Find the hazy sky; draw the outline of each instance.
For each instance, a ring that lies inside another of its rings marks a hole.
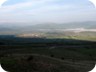
[[[69,22],[80,21],[96,21],[96,9],[92,4],[92,3],[87,0],[7,0],[8,1],[4,2],[0,8],[0,22],[29,22],[36,23],[34,22],[38,23],[49,22],[50,24],[50,22],[54,23],[52,22],[57,23]],[[6,0],[1,0],[1,1],[5,1]]]

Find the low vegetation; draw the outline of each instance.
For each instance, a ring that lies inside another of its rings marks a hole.
[[[90,41],[81,40],[67,39],[61,39],[53,38],[55,39],[39,38],[27,38],[9,37],[3,37],[5,38],[0,38],[0,61],[2,65],[3,68],[8,71],[13,72],[86,72],[90,70],[94,67],[94,65],[96,58],[96,42]]]

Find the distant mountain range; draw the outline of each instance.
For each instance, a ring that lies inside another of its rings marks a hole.
[[[93,29],[91,31],[96,29],[96,22],[94,21],[91,21],[87,22],[80,22],[66,23],[59,24],[51,23],[35,24],[31,25],[33,24],[27,24],[29,25],[25,24],[27,25],[23,24],[25,25],[21,24],[21,25],[16,24],[18,25],[14,24],[8,24],[10,23],[6,24],[0,24],[0,34],[13,34],[24,33],[25,31],[25,33],[29,32],[27,33],[34,32],[38,32],[42,31],[40,32],[47,31],[56,31],[60,30],[58,31],[62,30],[60,31],[65,30],[70,30],[70,31],[74,30],[72,31],[77,30],[82,30],[80,31],[84,30]]]
[[[31,28],[36,29],[68,29],[79,28],[83,28],[92,29],[96,29],[96,22],[73,22],[75,23],[71,23],[57,24],[51,23],[41,24],[30,26]]]

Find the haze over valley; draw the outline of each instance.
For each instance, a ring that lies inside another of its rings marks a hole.
[[[93,40],[95,41],[96,39],[96,23],[95,21],[92,21],[88,22],[79,22],[67,23],[59,24],[61,23],[57,24],[59,23],[55,24],[57,23],[51,23],[35,24],[36,25],[32,24],[34,25],[29,24],[25,25],[18,25],[18,22],[17,25],[13,23],[11,24],[12,23],[8,24],[4,23],[5,24],[0,24],[1,25],[0,28],[0,35],[13,35],[17,37],[28,37],[26,38],[30,37],[33,38],[31,37],[41,38],[45,38],[43,37],[48,38],[67,38],[71,39],[70,38],[74,39]]]

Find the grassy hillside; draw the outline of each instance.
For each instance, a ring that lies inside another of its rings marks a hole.
[[[45,39],[39,38],[41,39],[35,38],[17,38],[13,37],[13,38],[9,36],[10,37],[6,36],[8,37],[1,38],[0,41],[0,61],[2,64],[3,68],[9,71],[14,72],[85,72],[91,70],[94,66],[94,65],[96,58],[96,42],[80,40],[66,39],[49,39],[43,38]]]

